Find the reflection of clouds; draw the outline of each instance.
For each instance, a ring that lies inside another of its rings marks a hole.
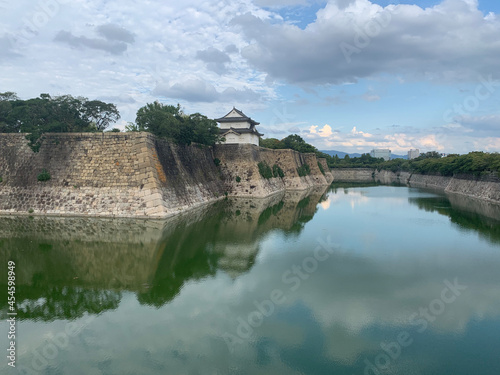
[[[320,205],[325,211],[329,209],[331,204],[331,202],[330,198],[327,198],[326,200],[320,203]]]
[[[443,314],[437,317],[426,334],[463,337],[471,321],[498,320],[500,315],[500,254],[486,247],[467,251],[449,246],[442,248],[434,237],[434,248],[424,250],[422,242],[415,245],[416,231],[394,249],[376,247],[378,254],[365,253],[361,256],[354,250],[358,242],[350,243],[348,237],[355,237],[363,243],[380,242],[380,237],[392,237],[393,233],[369,226],[371,218],[367,221],[359,220],[353,226],[348,225],[344,213],[334,204],[345,204],[349,212],[350,201],[363,202],[376,198],[379,205],[398,204],[412,194],[408,189],[399,189],[392,200],[384,196],[388,189],[351,189],[329,194],[326,202],[338,216],[328,215],[328,220],[339,217],[345,219],[340,229],[347,234],[334,239],[344,246],[320,265],[294,293],[282,280],[283,273],[312,254],[312,242],[303,239],[315,233],[309,225],[298,239],[287,241],[282,233],[277,231],[257,240],[250,240],[232,226],[230,231],[238,233],[238,241],[216,244],[211,251],[220,254],[225,269],[203,279],[187,279],[177,296],[161,308],[139,305],[134,294],[125,293],[119,308],[111,313],[103,313],[56,358],[58,367],[63,374],[78,366],[84,374],[100,373],[104,365],[109,372],[120,373],[224,374],[239,373],[299,374],[305,372],[293,366],[293,355],[313,358],[324,366],[334,369],[337,364],[352,366],[369,351],[379,352],[381,335],[372,332],[388,332],[389,339],[395,337],[392,333],[407,330],[416,338],[419,333],[407,322],[410,316],[440,296],[445,279],[452,280],[456,277],[469,288],[454,302],[447,305]],[[236,335],[239,318],[246,319],[256,308],[254,303],[269,299],[271,291],[277,288],[285,292],[285,301],[255,330],[251,338],[235,346],[234,353],[230,354],[222,336],[225,332]],[[408,351],[398,359],[396,373],[408,373],[401,369],[430,367],[421,373],[437,373],[430,363],[421,364],[414,351]],[[405,216],[422,214],[412,219],[415,226],[422,229],[422,219],[440,217],[412,206],[403,208]],[[261,251],[252,268],[232,280],[227,270],[245,266],[259,247]],[[60,330],[60,321],[36,327],[37,337],[49,337]],[[32,345],[25,340],[26,352],[19,354],[22,363],[31,363]],[[398,212],[391,211],[391,225],[401,221]],[[457,241],[465,241],[465,237],[459,237]],[[419,345],[420,350],[431,350]],[[323,226],[320,220],[315,227]]]
[[[281,280],[282,273],[294,264],[300,264],[307,254],[298,251],[268,258],[266,262],[256,264],[250,272],[233,281],[225,272],[219,272],[215,277],[187,283],[175,299],[160,309],[140,306],[132,295],[125,296],[121,307],[111,314],[104,314],[96,319],[82,335],[82,341],[72,340],[71,349],[61,354],[61,367],[77,364],[86,370],[90,363],[78,357],[82,348],[90,344],[96,348],[99,360],[112,357],[110,368],[117,372],[130,371],[143,374],[153,374],[157,370],[153,365],[166,367],[170,373],[210,373],[202,369],[220,370],[233,368],[252,373],[295,373],[280,358],[280,353],[287,348],[304,348],[309,330],[316,326],[321,328],[315,340],[322,343],[320,355],[326,361],[333,361],[350,365],[367,350],[379,350],[379,341],[364,334],[372,327],[416,331],[407,325],[409,316],[440,296],[445,278],[452,280],[456,274],[469,289],[453,303],[447,305],[445,312],[432,325],[431,331],[446,334],[462,334],[470,320],[498,319],[500,311],[500,276],[496,271],[500,265],[499,257],[492,255],[480,262],[471,263],[452,258],[436,262],[432,257],[416,262],[416,256],[408,255],[404,258],[368,261],[345,252],[335,254],[320,265],[317,271],[304,281],[296,292],[292,292]],[[231,356],[221,336],[225,332],[236,334],[239,316],[244,319],[255,309],[254,302],[268,299],[273,288],[281,288],[285,293],[286,301],[256,329],[251,339],[236,346]],[[131,330],[128,334],[134,340],[126,339],[123,330],[125,325]],[[266,354],[266,365],[259,364],[263,349]],[[102,332],[107,332],[101,341]],[[51,323],[45,329],[50,330]]]
[[[355,189],[353,190],[346,188],[337,188],[335,193],[329,193],[325,201],[320,204],[325,210],[329,208],[332,204],[334,205],[343,202],[348,202],[353,210],[357,205],[368,202],[370,200],[364,195],[363,191]]]

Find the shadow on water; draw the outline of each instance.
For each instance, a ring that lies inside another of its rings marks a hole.
[[[233,279],[250,270],[260,249],[261,239],[271,231],[280,230],[286,235],[298,235],[307,221],[311,220],[316,211],[316,206],[324,197],[324,191],[315,191],[307,196],[302,192],[280,194],[264,199],[233,198],[215,205],[204,212],[202,219],[189,225],[182,221],[168,229],[160,244],[159,253],[162,254],[148,288],[138,292],[137,296],[140,303],[159,307],[172,300],[179,292],[187,280],[198,280],[212,276],[220,270],[226,273]]]
[[[117,308],[121,300],[123,291],[135,292],[140,303],[159,307],[172,300],[187,281],[210,277],[219,272],[225,272],[233,279],[251,269],[258,253],[261,238],[272,231],[280,230],[287,236],[298,235],[306,222],[312,219],[317,205],[324,197],[324,190],[309,192],[289,192],[262,199],[231,199],[163,221],[153,220],[35,217],[0,217],[0,258],[5,265],[10,259],[16,263],[16,300],[19,320],[38,320],[77,319],[86,313],[97,314]],[[0,317],[5,318],[8,306],[7,296],[4,292],[0,297]],[[0,280],[8,280],[5,267],[0,270]]]
[[[480,237],[494,243],[500,243],[500,205],[493,204],[464,196],[463,195],[447,194],[446,196],[426,197],[410,197],[409,202],[428,212],[436,212],[450,218],[451,222],[462,230],[477,232]]]

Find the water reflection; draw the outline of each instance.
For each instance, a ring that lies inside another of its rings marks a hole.
[[[409,198],[409,202],[418,206],[419,208],[429,212],[437,212],[442,215],[448,216],[452,222],[461,229],[476,232],[483,238],[493,242],[500,243],[500,205],[494,204],[464,196],[449,194],[445,196],[425,197],[417,197]]]
[[[264,199],[231,199],[163,221],[150,220],[38,217],[0,217],[0,246],[2,265],[13,259],[17,264],[16,281],[19,319],[50,320],[79,318],[85,313],[98,313],[118,307],[122,290],[136,291],[139,302],[159,307],[173,299],[186,281],[202,279],[214,275],[219,268],[234,278],[250,269],[259,250],[259,240],[270,231],[279,230],[291,235],[297,235],[305,223],[313,218],[318,202],[324,198],[324,189],[304,192],[287,192]],[[0,311],[5,316],[7,305],[7,294],[0,294]],[[6,269],[1,268],[0,275],[2,281],[7,279]]]
[[[67,219],[0,219],[2,257],[16,259],[19,271],[19,299],[22,303],[24,328],[37,337],[54,337],[60,330],[59,319],[76,319],[86,312],[97,316],[65,350],[44,368],[46,373],[235,374],[377,374],[497,374],[500,364],[497,333],[500,328],[500,253],[494,225],[494,208],[487,207],[489,219],[469,210],[467,201],[458,203],[439,195],[408,188],[380,186],[374,187],[337,187],[326,194],[322,191],[276,195],[264,200],[234,199],[166,221],[131,221]],[[413,341],[391,360],[386,369],[370,368],[384,352],[381,345],[393,343],[403,331]],[[43,352],[44,341],[24,339],[26,350],[20,357],[25,365],[34,359],[33,348]],[[313,268],[318,239],[331,246]],[[268,302],[276,289],[282,293],[282,299],[270,307]],[[459,294],[450,294],[450,287],[445,280],[458,288]],[[35,320],[55,320],[42,326]],[[495,241],[479,240],[477,234]],[[8,305],[2,300],[2,311]]]

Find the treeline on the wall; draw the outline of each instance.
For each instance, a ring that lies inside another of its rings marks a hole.
[[[301,153],[315,153],[317,157],[323,158],[327,159],[328,165],[330,166],[332,160],[331,156],[325,153],[321,152],[314,146],[306,142],[303,138],[296,134],[292,134],[280,140],[273,138],[260,139],[259,146],[272,149],[291,149]]]
[[[187,145],[194,143],[209,145],[213,145],[222,139],[219,134],[219,128],[216,121],[205,116],[199,113],[189,114],[184,113],[178,103],[177,106],[163,104],[158,102],[154,102],[145,105],[138,110],[135,123],[129,123],[126,127],[126,131],[147,131],[152,133],[159,137],[165,138],[182,145]]]
[[[0,93],[0,133],[28,133],[27,138],[30,146],[34,151],[38,151],[44,133],[89,132],[102,132],[121,118],[119,112],[114,104],[96,100],[90,100],[84,97],[74,97],[70,95],[54,96],[43,94],[36,98],[22,100],[13,92]],[[189,114],[184,113],[180,106],[166,105],[156,102],[144,106],[137,111],[136,123],[128,123],[125,131],[146,131],[179,144],[188,145],[194,142],[201,144],[212,145],[221,139],[219,135],[219,129],[216,122],[199,113]],[[112,132],[120,132],[115,127]]]
[[[314,153],[319,157],[326,158],[329,168],[369,168],[381,170],[389,170],[393,172],[407,171],[408,172],[424,174],[438,174],[444,176],[450,176],[462,174],[473,175],[477,176],[495,173],[500,177],[500,153],[472,152],[464,155],[452,154],[442,157],[440,153],[433,151],[428,152],[415,159],[407,160],[400,158],[386,161],[382,158],[374,158],[369,154],[363,154],[359,157],[350,157],[346,154],[344,158],[339,158],[337,155],[333,156],[320,152],[313,146],[304,141],[300,136],[294,134],[280,140],[274,138],[262,139],[260,143],[261,147],[276,149],[292,149],[301,152],[310,152]]]
[[[500,177],[500,153],[489,153],[477,151],[462,155],[456,154],[450,154],[444,157],[435,151],[424,154],[418,158],[410,160],[399,159],[395,159],[381,163],[378,167],[379,170],[383,169],[395,172],[402,171],[406,171],[423,174],[438,174],[444,176],[450,176],[463,174],[479,176],[495,173]]]
[[[344,159],[333,158],[335,162],[329,166],[333,168],[371,168],[381,170],[388,170],[396,173],[402,171],[414,173],[450,176],[463,174],[479,176],[494,173],[500,176],[500,153],[489,153],[477,151],[462,155],[456,154],[450,154],[444,157],[436,151],[431,151],[411,160],[407,160],[400,158],[385,161],[381,158],[373,158],[368,154],[364,154],[360,157],[349,158],[348,154]]]
[[[102,132],[111,124],[120,119],[120,115],[115,105],[97,100],[89,100],[83,97],[74,97],[70,95],[65,95],[52,97],[48,94],[42,94],[38,97],[26,100],[22,100],[13,92],[0,93],[0,133],[28,133],[27,139],[30,141],[30,145],[36,152],[40,145],[41,138],[44,133],[65,132]]]

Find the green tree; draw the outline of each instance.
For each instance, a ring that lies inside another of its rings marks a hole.
[[[432,158],[437,159],[441,158],[441,154],[439,152],[435,151],[431,151],[420,155],[418,158],[414,159],[415,160],[422,160]]]
[[[85,119],[90,123],[94,123],[97,131],[101,132],[105,130],[111,123],[114,123],[120,119],[120,115],[115,105],[111,103],[107,103],[97,100],[83,102],[83,114]]]
[[[54,132],[85,132],[103,130],[111,123],[119,119],[119,114],[114,105],[96,101],[89,102],[86,98],[67,95],[52,97],[48,94],[42,94],[37,98],[22,100],[17,97],[14,92],[0,93],[0,132],[15,133],[19,132],[28,133],[27,137],[33,150],[37,152],[43,133]]]
[[[281,141],[285,147],[283,148],[289,148],[296,151],[303,153],[315,153],[319,151],[313,146],[307,143],[303,140],[303,138],[296,134],[293,134],[288,136]]]
[[[268,148],[273,149],[281,149],[285,148],[285,145],[279,140],[275,138],[267,138],[265,139],[260,139],[259,144],[260,147]]]
[[[160,137],[169,139],[179,144],[188,145],[193,142],[203,144],[212,145],[221,140],[219,133],[219,129],[216,122],[199,113],[188,115],[184,114],[179,105],[175,106],[171,105],[165,105],[156,101],[155,103],[149,103],[138,110],[136,119],[137,129],[140,131],[148,131]]]
[[[189,115],[188,120],[188,127],[192,129],[192,138],[184,140],[186,144],[193,142],[203,144],[212,145],[221,140],[219,133],[219,128],[216,121],[198,113]]]
[[[128,122],[126,126],[125,127],[125,131],[128,132],[139,132],[140,130],[138,125],[132,122]]]
[[[9,121],[9,117],[14,105],[11,103],[20,100],[15,93],[11,92],[5,92],[0,94],[0,133],[15,132],[15,127]]]
[[[147,104],[139,109],[136,118],[136,123],[140,131],[147,131],[164,138],[177,139],[180,137],[180,130],[182,121],[183,121],[182,113],[179,103],[177,106],[165,105],[156,101],[156,102]]]

